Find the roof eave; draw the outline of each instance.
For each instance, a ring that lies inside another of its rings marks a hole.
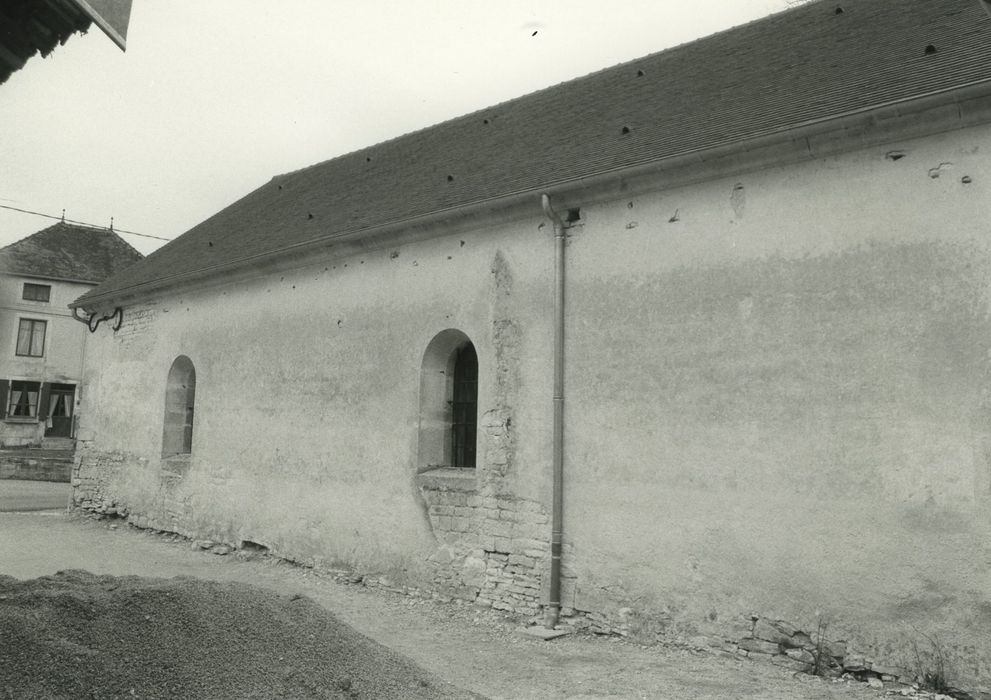
[[[135,300],[213,276],[224,275],[284,258],[295,258],[319,249],[366,238],[383,239],[406,232],[422,231],[439,223],[449,224],[479,215],[531,205],[539,212],[539,195],[546,193],[564,202],[581,200],[584,204],[613,196],[618,189],[628,193],[647,188],[649,183],[656,185],[661,174],[664,188],[687,184],[712,177],[721,177],[772,164],[820,157],[852,149],[955,129],[991,121],[991,80],[984,80],[907,99],[873,106],[718,145],[548,184],[544,187],[532,188],[367,228],[322,236],[267,252],[110,291],[80,298],[68,306],[93,310],[127,299]],[[918,119],[925,112],[930,118]]]

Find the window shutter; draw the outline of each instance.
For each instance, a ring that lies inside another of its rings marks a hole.
[[[37,417],[39,421],[46,422],[49,414],[49,404],[51,384],[46,382],[42,383],[41,387],[37,409]]]
[[[0,380],[0,419],[6,418],[9,387],[9,380],[3,379],[5,380]]]

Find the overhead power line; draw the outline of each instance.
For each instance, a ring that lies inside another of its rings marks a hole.
[[[52,215],[10,206],[6,205],[0,205],[0,208],[57,220],[61,222],[114,231],[112,232],[131,235],[164,241],[170,241],[173,239],[153,235],[113,228],[113,226],[108,227],[69,219],[65,219],[64,215],[60,216]]]

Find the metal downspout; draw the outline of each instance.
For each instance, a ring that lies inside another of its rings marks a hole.
[[[542,207],[545,214],[553,223],[555,238],[555,319],[554,342],[553,433],[553,504],[552,511],[550,587],[548,606],[545,615],[545,627],[552,630],[559,621],[561,605],[561,574],[563,527],[563,508],[564,376],[565,244],[565,224],[553,209],[548,194],[542,194]]]

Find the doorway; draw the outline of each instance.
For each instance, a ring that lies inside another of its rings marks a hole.
[[[68,438],[72,436],[72,429],[75,385],[69,384],[54,384],[50,384],[49,402],[47,407],[43,407],[48,411],[48,418],[46,424],[45,437],[63,437]]]

